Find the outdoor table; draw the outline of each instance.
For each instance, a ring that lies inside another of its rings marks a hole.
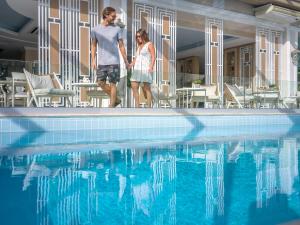
[[[262,91],[253,92],[253,96],[255,97],[257,103],[258,101],[260,105],[265,104],[266,104],[266,100],[275,100],[278,108],[279,102],[279,95],[280,95],[279,91],[271,90],[260,90]]]
[[[94,82],[79,82],[77,83],[72,83],[71,85],[79,89],[80,93],[82,90],[80,89],[84,88],[88,88],[86,89],[93,88],[97,88],[98,86],[98,84]],[[89,102],[85,102],[82,104],[84,108],[85,107],[86,107],[90,105],[90,103]],[[77,103],[77,100],[76,102],[76,106],[78,106],[78,105],[80,104],[77,104],[81,102],[79,98]]]
[[[176,94],[178,95],[179,103],[179,107],[181,103],[180,100],[181,99],[182,99],[183,105],[184,107],[184,102],[186,99],[186,108],[188,108],[189,97],[191,97],[193,92],[198,91],[203,91],[204,93],[204,104],[205,106],[206,96],[206,89],[204,88],[200,88],[186,87],[182,87],[184,88],[180,88],[176,89]]]

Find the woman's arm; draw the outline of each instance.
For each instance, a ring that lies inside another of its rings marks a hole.
[[[133,57],[133,59],[131,63],[130,64],[130,68],[134,67],[134,66],[136,62],[137,55],[139,50],[139,47],[137,47],[136,53]]]
[[[148,45],[148,49],[150,53],[151,57],[151,63],[149,67],[149,72],[153,73],[152,72],[154,71],[154,67],[156,58],[155,53],[155,49],[153,43],[151,43]]]
[[[132,62],[130,64],[130,68],[133,67],[134,67],[136,60],[136,56],[134,56]]]

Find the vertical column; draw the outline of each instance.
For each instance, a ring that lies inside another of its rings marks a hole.
[[[297,62],[294,62],[292,58],[292,52],[298,49],[298,32],[293,30],[287,29],[286,30],[283,36],[282,55],[281,60],[282,58],[282,78],[280,84],[281,82],[281,96],[284,97],[291,96],[295,96],[297,93]]]
[[[205,72],[205,80],[207,85],[215,84],[218,86],[218,90],[223,102],[223,21],[218,19],[212,18],[206,18],[205,37],[205,65],[206,63]]]

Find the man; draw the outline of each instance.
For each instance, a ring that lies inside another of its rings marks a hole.
[[[106,93],[110,96],[110,107],[114,107],[121,103],[120,99],[117,98],[117,90],[116,83],[120,81],[120,68],[119,49],[127,68],[129,67],[125,47],[122,39],[122,35],[121,28],[113,24],[116,18],[116,10],[111,7],[107,7],[103,10],[102,15],[103,19],[102,23],[92,29],[91,33],[92,45],[91,53],[92,55],[92,65],[93,69],[97,70],[97,83],[103,90]],[[96,55],[97,43],[99,47],[98,50],[98,68],[96,61]],[[108,77],[109,84],[105,83]]]

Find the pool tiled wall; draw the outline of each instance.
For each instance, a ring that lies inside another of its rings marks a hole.
[[[300,125],[300,115],[288,115],[285,114],[281,115],[258,115],[226,116],[228,115],[220,116],[121,116],[85,117],[74,117],[70,118],[66,117],[53,117],[45,118],[41,117],[37,118],[23,117],[8,117],[0,118],[0,132],[42,132],[88,130],[111,129],[141,129],[174,128],[178,128],[182,127],[187,128],[215,127],[236,126],[250,126],[286,125],[293,126]]]

